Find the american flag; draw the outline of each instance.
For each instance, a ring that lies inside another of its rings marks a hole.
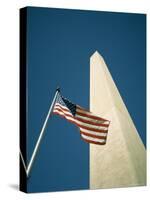
[[[97,144],[102,145],[106,144],[107,135],[108,131],[108,126],[109,128],[110,121],[97,116],[81,107],[71,102],[67,99],[62,96],[61,97],[60,91],[57,96],[53,110],[53,113],[61,116],[68,120],[70,122],[78,126],[80,130],[81,138],[85,141],[89,143]]]

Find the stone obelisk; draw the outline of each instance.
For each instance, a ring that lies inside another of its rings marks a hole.
[[[94,113],[101,117],[105,118],[111,121],[107,139],[106,145],[98,145],[90,144],[90,189],[104,188],[121,187],[135,186],[142,185],[146,185],[146,151],[144,146],[139,136],[135,126],[115,84],[102,56],[96,51],[90,58],[90,110]]]

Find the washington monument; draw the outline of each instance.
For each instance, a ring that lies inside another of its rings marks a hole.
[[[106,145],[102,146],[98,145],[90,144],[90,189],[119,187],[138,186],[146,185],[146,151],[144,146],[133,122],[120,94],[106,65],[104,60],[100,54],[96,51],[90,58],[90,111],[111,121],[107,140]]]

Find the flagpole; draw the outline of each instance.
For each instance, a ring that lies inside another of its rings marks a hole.
[[[27,170],[25,162],[21,151],[20,149],[20,155],[22,162],[23,165],[26,173],[27,173]]]
[[[27,177],[29,177],[29,174],[30,172],[34,161],[38,150],[42,139],[44,134],[44,132],[46,128],[47,122],[52,112],[53,108],[54,105],[58,94],[60,92],[60,88],[58,88],[57,87],[56,92],[53,99],[52,103],[50,107],[46,118],[42,128],[38,139],[33,152],[29,163],[26,171]]]

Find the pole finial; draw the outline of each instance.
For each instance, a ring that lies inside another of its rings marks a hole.
[[[56,91],[60,92],[60,88],[59,85],[56,89]]]

